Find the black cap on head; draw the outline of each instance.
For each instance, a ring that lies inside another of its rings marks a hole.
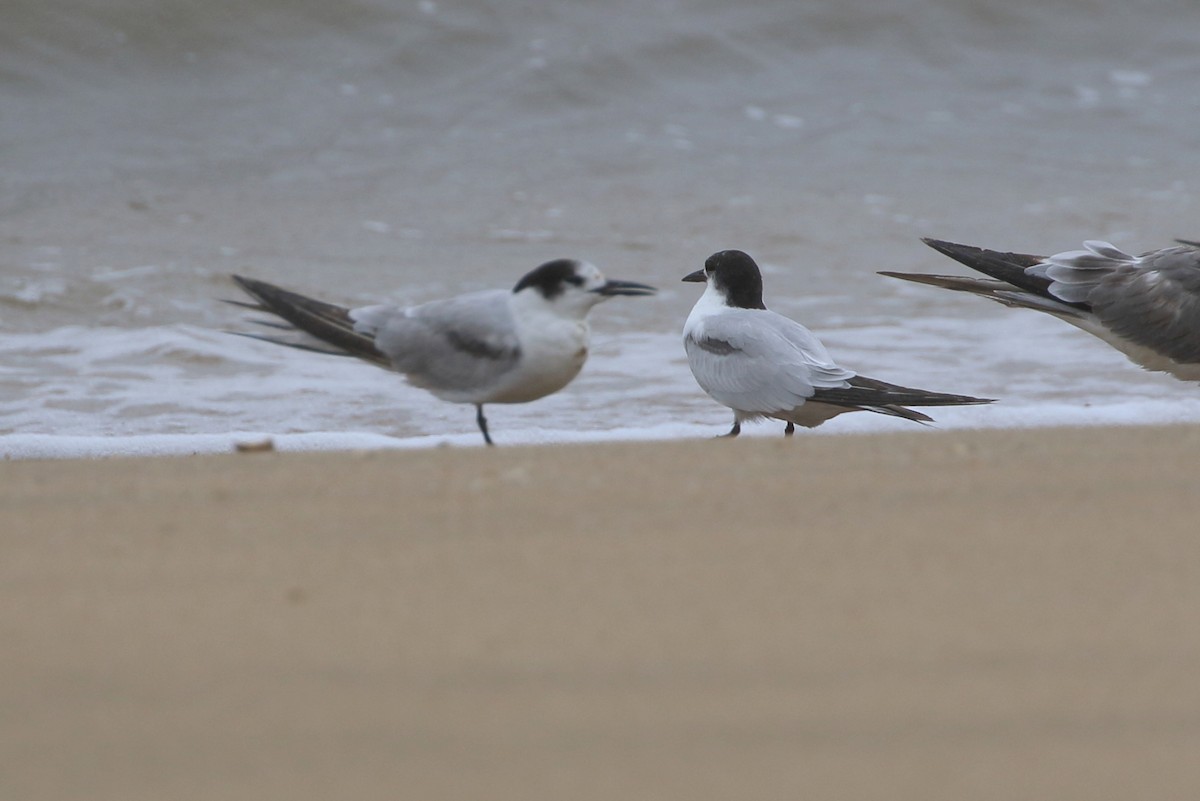
[[[714,283],[717,288],[725,297],[727,304],[732,307],[750,309],[766,309],[762,297],[763,285],[760,271],[754,260],[747,254],[739,250],[725,250],[713,254],[705,261],[705,272],[708,281]]]
[[[585,281],[584,277],[578,274],[575,260],[563,258],[546,262],[528,273],[519,280],[513,290],[514,294],[526,288],[533,287],[549,300],[563,293],[566,284],[582,285]]]

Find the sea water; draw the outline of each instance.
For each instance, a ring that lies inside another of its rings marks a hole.
[[[594,309],[592,356],[574,384],[546,400],[486,410],[497,443],[701,437],[726,431],[731,414],[701,393],[688,372],[678,332],[700,288],[679,281],[715,250],[740,247],[761,261],[769,306],[812,327],[842,365],[872,377],[920,388],[998,398],[993,406],[932,410],[940,428],[1200,421],[1196,387],[1142,371],[1100,341],[1049,317],[877,276],[876,270],[962,272],[919,241],[922,235],[1029,253],[1053,253],[1099,237],[1135,253],[1199,234],[1195,157],[1200,141],[1198,6],[1189,0],[917,0],[692,2],[318,1],[59,0],[4,4],[0,20],[0,453],[7,457],[218,451],[269,437],[282,449],[480,444],[472,407],[446,404],[371,365],[273,346],[227,333],[254,329],[227,275],[237,271],[341,304],[414,303],[473,289],[510,286],[537,263],[562,256],[588,259],[611,275],[661,287],[654,298],[618,298]],[[820,433],[913,429],[907,421],[856,413],[829,422]],[[780,424],[747,426],[749,435],[779,436]]]

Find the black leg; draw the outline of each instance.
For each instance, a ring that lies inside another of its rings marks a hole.
[[[793,436],[795,429],[794,424],[790,421],[788,421],[785,430],[785,436],[789,437]]]
[[[721,435],[717,438],[733,438],[737,437],[740,433],[740,423],[736,419],[731,429],[728,433]]]
[[[486,418],[484,417],[482,404],[476,404],[477,412],[476,421],[483,435],[485,442],[489,447],[494,445],[488,431]]]

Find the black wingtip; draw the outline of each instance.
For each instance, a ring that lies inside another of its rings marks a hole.
[[[933,237],[921,237],[921,241],[925,244],[931,247],[937,248],[940,246],[955,244],[947,241],[938,239]]]
[[[960,261],[985,252],[982,248],[955,243],[930,237],[922,237],[921,241],[928,246],[947,256]]]
[[[264,307],[259,304],[251,303],[245,301],[223,298],[220,302],[239,307],[259,311],[264,310]]]
[[[384,367],[390,366],[391,360],[374,346],[374,337],[358,332],[347,308],[317,300],[263,281],[232,273],[230,278],[260,304],[249,308],[275,315],[294,327],[340,350]],[[335,353],[333,351],[260,336],[256,338],[322,353]]]
[[[279,288],[268,283],[237,274],[231,274],[230,277],[236,284],[249,294],[255,297],[260,297],[263,290],[276,290]]]
[[[1027,272],[1028,268],[1036,266],[1046,259],[1042,256],[1024,253],[997,251],[930,238],[922,238],[928,246],[971,269],[1016,288],[1044,298],[1051,298],[1060,303],[1050,292],[1051,281],[1046,276]],[[1064,304],[1080,308],[1087,308],[1085,304]]]

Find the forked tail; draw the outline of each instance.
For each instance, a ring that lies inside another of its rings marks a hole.
[[[932,422],[932,417],[906,407],[913,406],[952,406],[990,404],[996,400],[963,395],[929,391],[901,386],[861,376],[849,379],[850,387],[819,389],[810,400],[831,404],[865,409],[918,422]]]
[[[373,338],[356,331],[347,308],[327,303],[286,290],[269,283],[233,274],[232,279],[258,303],[252,304],[229,301],[238,305],[273,314],[285,320],[295,328],[333,346],[338,351],[330,351],[276,337],[246,334],[259,339],[298,348],[342,355],[350,355],[385,366],[391,365],[389,359],[375,347]],[[274,327],[281,327],[271,323],[262,323]]]

